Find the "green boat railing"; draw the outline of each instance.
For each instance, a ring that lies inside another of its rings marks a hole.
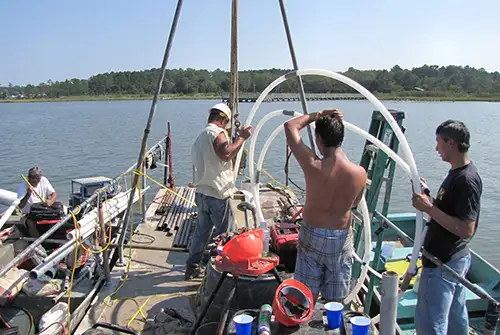
[[[498,322],[500,319],[500,303],[482,288],[466,279],[426,250],[423,247],[420,252],[433,263],[437,266],[444,269],[458,282],[482,299],[488,302],[488,306],[485,315],[484,329],[482,334],[487,335],[495,335]],[[378,268],[379,260],[381,254],[383,237],[384,237],[383,231],[389,228],[404,242],[413,246],[414,240],[406,233],[384,215],[378,211],[374,211],[372,223],[378,223],[379,227],[374,233],[377,237],[376,247],[373,251],[375,257],[371,266],[360,263],[364,266],[368,266],[371,274],[369,278],[369,285],[366,294],[366,298],[372,299],[381,279],[380,269]],[[353,220],[358,223],[361,222],[357,212],[354,211]],[[365,300],[364,306],[369,305],[372,303]],[[370,312],[365,307],[365,313]],[[362,229],[361,224],[356,228]],[[357,258],[359,264],[361,260]],[[402,298],[403,291],[400,295]],[[376,264],[375,268],[372,264]]]

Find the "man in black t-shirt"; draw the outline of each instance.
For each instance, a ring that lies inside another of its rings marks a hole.
[[[480,200],[482,192],[482,181],[474,165],[467,155],[469,147],[470,134],[466,126],[460,121],[449,120],[442,123],[436,130],[436,150],[444,161],[450,164],[451,168],[442,184],[434,201],[429,196],[429,190],[424,188],[422,194],[413,193],[412,203],[414,207],[430,216],[427,233],[424,240],[423,248],[464,277],[470,267],[471,257],[467,244],[475,233],[478,224],[480,209]],[[423,266],[418,293],[418,299],[415,316],[416,329],[418,334],[432,335],[444,335],[448,334],[467,335],[469,331],[465,287],[459,283],[445,270],[435,266],[428,258],[422,257]]]

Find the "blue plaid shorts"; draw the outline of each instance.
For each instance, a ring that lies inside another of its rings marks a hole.
[[[314,228],[303,220],[299,234],[299,240],[294,278],[307,286],[313,294],[320,294],[328,301],[344,299],[350,293],[351,274],[353,259],[353,236],[351,228],[340,230],[336,230],[321,228]]]

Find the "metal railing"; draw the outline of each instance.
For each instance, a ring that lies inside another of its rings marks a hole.
[[[98,196],[105,197],[105,193],[118,185],[120,181],[133,171],[137,167],[137,163],[130,167],[123,173],[111,180],[109,184],[100,189],[96,190],[91,196],[79,205],[75,206],[69,210],[69,213],[62,218],[59,222],[55,224],[20,253],[11,261],[0,269],[0,277],[6,274],[11,269],[16,266],[36,248],[42,244],[45,241],[61,227],[72,220],[72,214],[77,214],[95,201]],[[165,141],[165,137],[153,146],[145,153],[148,154],[160,147],[163,151],[165,149],[160,145]],[[145,178],[142,185],[143,190],[147,187]],[[118,234],[125,234],[124,230],[118,232]],[[145,202],[142,205],[144,209]],[[56,253],[61,251],[55,250]]]

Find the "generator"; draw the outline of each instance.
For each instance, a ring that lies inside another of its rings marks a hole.
[[[300,226],[293,223],[280,223],[272,226],[270,230],[271,243],[270,243],[274,253],[278,255],[280,260],[280,264],[284,267],[286,272],[294,272],[297,254],[299,231]]]

